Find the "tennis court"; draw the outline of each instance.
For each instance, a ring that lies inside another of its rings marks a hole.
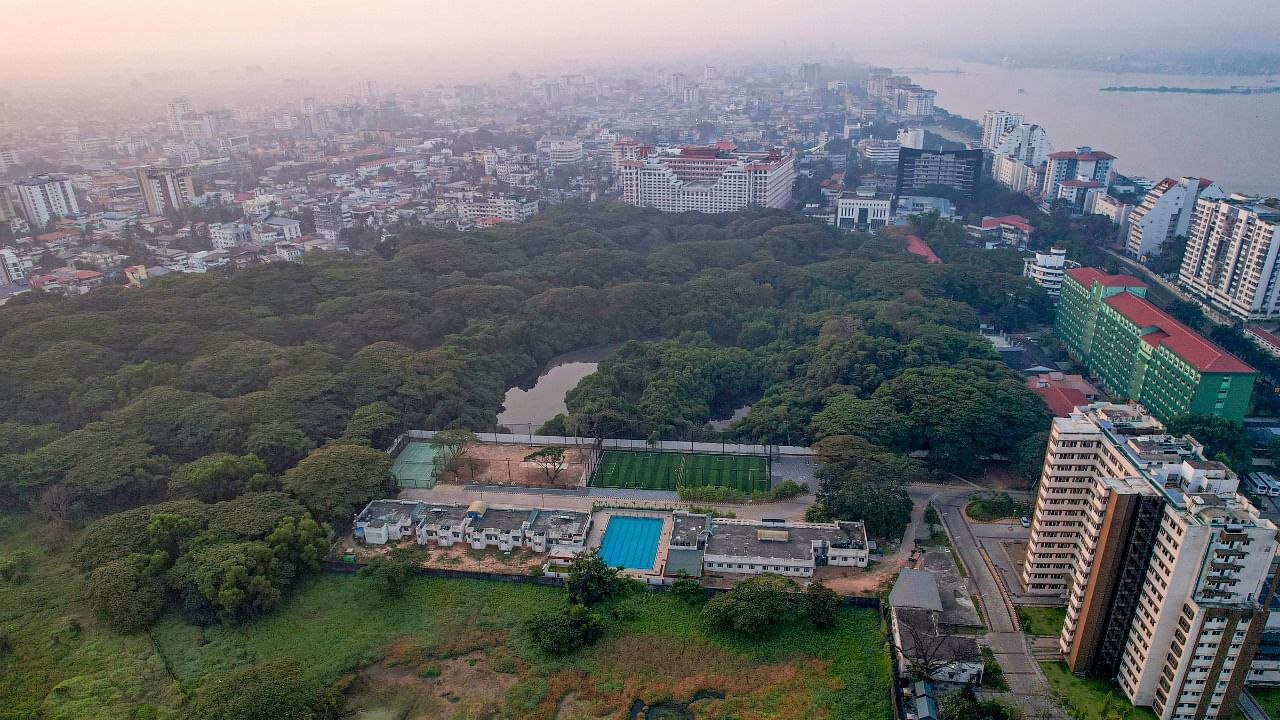
[[[433,488],[440,471],[435,462],[437,449],[426,442],[410,441],[396,457],[391,470],[401,488]]]
[[[647,570],[653,567],[663,527],[662,518],[621,515],[612,515],[609,519],[601,542],[600,551],[601,557],[608,566]]]
[[[590,481],[590,486],[599,487],[641,489],[672,490],[687,486],[715,486],[735,488],[743,491],[768,490],[770,486],[768,458],[762,456],[615,450],[606,450],[601,452],[599,461]]]

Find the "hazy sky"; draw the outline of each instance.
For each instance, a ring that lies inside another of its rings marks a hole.
[[[861,50],[939,51],[1012,42],[1043,46],[1139,49],[1134,43],[1171,49],[1218,47],[1269,50],[1280,44],[1280,1],[1236,0],[1226,4],[1188,0],[1074,0],[1065,4],[1007,0],[391,0],[336,2],[329,0],[220,0],[211,3],[135,0],[0,0],[0,15],[8,29],[0,53],[6,80],[79,83],[111,73],[135,74],[145,69],[199,72],[257,64],[283,72],[332,69],[401,69],[423,77],[470,79],[518,68],[537,70],[570,62],[585,66],[635,64],[661,59],[702,61],[722,52],[792,60],[806,52],[831,51],[855,58]]]

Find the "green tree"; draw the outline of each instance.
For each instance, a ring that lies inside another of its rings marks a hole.
[[[572,604],[563,609],[542,611],[529,618],[524,625],[533,644],[544,653],[551,655],[566,655],[595,642],[604,633],[604,621],[601,615],[580,604]]]
[[[276,474],[283,473],[308,454],[315,447],[315,443],[297,426],[289,422],[275,421],[254,424],[250,426],[245,445],[246,450],[263,461],[268,472]]]
[[[299,569],[318,570],[320,561],[328,551],[328,528],[315,521],[309,513],[304,513],[300,518],[286,517],[281,520],[273,532],[266,538],[266,542],[275,553],[277,558]]]
[[[1001,700],[979,700],[971,684],[967,684],[959,691],[945,696],[939,704],[939,720],[1013,720],[1019,716],[1011,706]]]
[[[706,598],[703,586],[696,578],[681,577],[672,582],[670,593],[674,596],[686,603],[692,605],[699,604],[705,600]]]
[[[282,588],[288,581],[293,568],[279,559],[268,544],[258,541],[218,544],[191,552],[181,557],[170,573],[176,589],[192,589],[209,604],[219,620],[227,624],[235,624],[267,612],[277,604],[282,596]]]
[[[806,610],[811,621],[819,628],[828,628],[834,625],[840,604],[840,599],[836,592],[828,587],[820,581],[813,581],[805,590]]]
[[[760,637],[796,620],[805,614],[805,598],[797,584],[788,578],[774,573],[764,573],[740,582],[729,591],[713,597],[703,609],[704,618],[713,626],[732,631],[745,636]]]
[[[338,444],[318,448],[285,474],[284,484],[286,489],[300,499],[307,508],[318,518],[328,522],[348,523],[352,515],[370,500],[387,495],[393,490],[393,480],[390,474],[392,459],[384,452],[363,446]]]
[[[437,451],[444,467],[453,468],[457,460],[463,456],[469,446],[477,442],[475,434],[468,430],[462,429],[448,429],[437,432],[432,438],[430,443]]]
[[[133,556],[113,560],[94,570],[87,578],[88,602],[96,617],[113,630],[122,633],[130,633],[150,626],[163,610],[167,601],[166,587],[162,576],[158,575],[144,557]]]
[[[198,720],[311,720],[317,717],[315,710],[321,701],[319,689],[293,658],[279,658],[242,666],[208,677],[193,693],[191,713]]]
[[[597,547],[578,553],[570,562],[565,583],[571,602],[578,604],[589,605],[617,594],[623,589],[623,582],[618,573],[618,569],[609,567],[600,556]]]
[[[386,554],[379,555],[371,559],[359,572],[360,576],[370,578],[384,596],[391,597],[402,596],[417,573],[419,565],[410,553],[398,548]]]
[[[816,518],[865,522],[868,533],[878,538],[893,539],[900,538],[909,522],[913,504],[904,484],[893,482],[879,482],[860,472],[824,475],[816,495],[817,503],[809,509]]]
[[[1174,435],[1190,435],[1205,447],[1205,457],[1222,461],[1238,473],[1250,471],[1252,460],[1252,447],[1243,423],[1205,414],[1188,414],[1171,419],[1167,424],[1168,431]]]
[[[230,499],[242,493],[255,476],[267,473],[266,465],[254,454],[238,456],[227,453],[215,453],[197,459],[178,468],[170,479],[169,494],[175,498],[193,498],[208,503]]]
[[[534,462],[542,469],[549,482],[554,482],[564,470],[566,463],[565,454],[566,448],[561,446],[547,446],[527,454],[524,459],[525,462]]]

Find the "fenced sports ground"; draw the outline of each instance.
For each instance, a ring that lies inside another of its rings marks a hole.
[[[676,490],[681,487],[714,486],[734,488],[745,492],[770,490],[770,460],[769,456],[617,450],[602,450],[589,484],[594,487],[664,490]]]
[[[441,467],[437,461],[436,449],[426,442],[404,442],[402,437],[396,443],[391,450],[394,460],[391,472],[401,488],[433,488],[439,478]]]

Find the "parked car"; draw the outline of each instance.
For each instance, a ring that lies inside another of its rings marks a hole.
[[[1028,517],[1025,516],[1020,519],[1021,523],[1024,528],[1030,528],[1031,522]]]

